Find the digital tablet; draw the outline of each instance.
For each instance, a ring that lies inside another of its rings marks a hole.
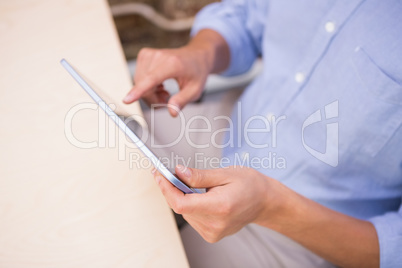
[[[124,120],[124,117],[114,112],[109,106],[90,85],[65,59],[63,59],[60,61],[62,65],[75,80],[89,95],[115,123],[126,135],[142,152],[151,162],[154,166],[164,177],[185,194],[196,193],[201,193],[201,191],[187,186],[181,181],[166,167],[163,164],[147,146],[143,142],[134,132],[135,128],[129,126],[127,120]],[[129,120],[129,122],[133,122],[133,120]]]

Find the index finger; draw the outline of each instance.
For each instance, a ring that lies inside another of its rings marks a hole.
[[[167,79],[174,77],[174,68],[168,68],[159,66],[153,70],[150,70],[148,74],[143,76],[139,82],[135,84],[123,100],[124,103],[129,104],[139,99],[148,91],[163,83]]]

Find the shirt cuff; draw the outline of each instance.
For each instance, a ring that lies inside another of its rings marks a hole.
[[[392,212],[394,213],[388,213],[384,215],[375,217],[369,220],[374,226],[376,230],[379,241],[380,251],[380,267],[385,268],[400,267],[402,260],[402,256],[401,252],[402,246],[402,213]]]

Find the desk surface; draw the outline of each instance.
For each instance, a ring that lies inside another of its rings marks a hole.
[[[90,99],[61,66],[58,61],[64,57],[77,67],[83,74],[116,98],[121,99],[130,87],[131,81],[107,4],[100,0],[22,1],[1,1],[0,6],[0,138],[0,267],[187,267],[187,262],[172,215],[155,184],[148,168],[136,168],[138,163],[133,163],[129,157],[138,153],[137,149],[118,146],[126,141],[118,131],[110,132],[110,121],[89,106],[69,117],[76,104],[91,103]],[[87,149],[77,148],[66,130],[70,124],[76,141],[84,141],[91,148],[95,143],[96,148]],[[129,107],[131,113],[141,114],[139,106],[133,105]],[[109,131],[104,142],[102,131],[104,124]]]

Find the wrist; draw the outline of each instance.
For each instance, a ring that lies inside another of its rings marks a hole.
[[[255,223],[266,227],[281,233],[286,233],[290,229],[295,229],[291,226],[299,219],[299,215],[303,213],[303,201],[300,195],[290,189],[278,181],[269,177],[265,177],[265,194],[263,200],[263,206],[264,208],[261,212]]]
[[[186,46],[188,48],[196,52],[203,59],[209,73],[218,73],[224,71],[228,67],[230,59],[230,52],[229,47],[224,38],[220,34],[213,30],[209,29],[203,29],[194,36]]]

